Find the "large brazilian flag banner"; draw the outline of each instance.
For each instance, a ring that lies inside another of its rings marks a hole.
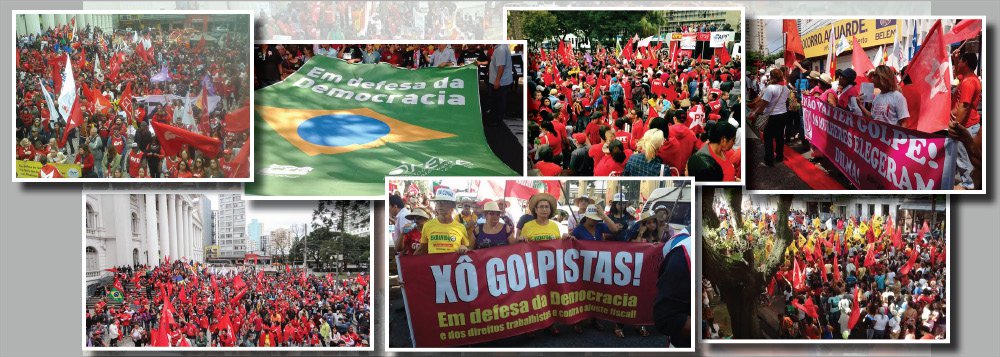
[[[487,144],[483,132],[478,90],[478,75],[476,66],[452,68],[402,69],[386,64],[349,64],[339,59],[315,55],[296,72],[283,81],[255,91],[255,167],[258,172],[254,182],[245,184],[246,194],[273,196],[383,196],[385,176],[508,176],[517,174],[496,157]]]

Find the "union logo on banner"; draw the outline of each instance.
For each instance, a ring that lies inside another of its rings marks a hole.
[[[340,154],[368,148],[374,148],[390,143],[415,142],[452,137],[456,135],[421,127],[392,118],[367,108],[362,108],[343,110],[317,110],[280,108],[257,105],[255,110],[276,132],[307,155],[313,156],[321,154]]]
[[[877,20],[876,21],[876,29],[879,29],[896,25],[896,20],[894,19],[879,19]]]

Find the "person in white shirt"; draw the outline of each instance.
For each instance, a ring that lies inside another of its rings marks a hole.
[[[449,44],[440,49],[440,45],[435,46],[439,48],[430,56],[430,66],[435,67],[454,66],[456,60],[455,53],[450,44]]]
[[[120,335],[119,330],[118,321],[116,318],[109,327],[109,331],[108,335],[110,339],[110,343],[109,343],[111,347],[117,347]]]
[[[887,337],[886,330],[888,324],[891,318],[887,314],[887,308],[881,307],[873,318],[874,322],[874,339],[884,339]]]

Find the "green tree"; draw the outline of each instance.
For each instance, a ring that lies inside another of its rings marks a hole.
[[[319,252],[322,247],[326,246],[328,254],[322,256],[323,263],[332,263],[338,274],[347,269],[348,259],[357,259],[356,242],[351,239],[352,235],[345,233],[349,230],[370,226],[370,203],[366,201],[355,201],[339,200],[337,201],[319,201],[317,208],[313,213],[312,227],[313,233],[317,235],[317,245],[314,249],[311,243],[309,249]],[[367,257],[368,247],[370,243],[369,237],[364,237],[364,256]],[[337,249],[330,251],[330,244]],[[330,260],[339,258],[339,261],[328,261]],[[330,240],[334,243],[324,243]]]
[[[785,249],[793,242],[791,231],[787,224],[776,224],[773,248],[763,261],[757,261],[752,248],[728,255],[712,241],[719,237],[715,234],[720,226],[720,220],[713,208],[713,200],[718,193],[727,201],[738,227],[742,227],[743,218],[740,209],[742,205],[742,189],[721,189],[705,187],[702,193],[702,234],[704,238],[703,251],[703,275],[717,287],[730,315],[733,337],[737,339],[757,339],[764,338],[758,315],[760,294],[783,263]],[[782,219],[787,218],[794,195],[780,195],[775,217]],[[737,237],[742,237],[744,233],[738,228]]]

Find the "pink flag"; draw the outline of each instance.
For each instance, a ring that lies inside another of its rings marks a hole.
[[[982,19],[965,19],[954,25],[949,33],[944,35],[944,43],[951,44],[959,42],[976,37],[982,32]]]

